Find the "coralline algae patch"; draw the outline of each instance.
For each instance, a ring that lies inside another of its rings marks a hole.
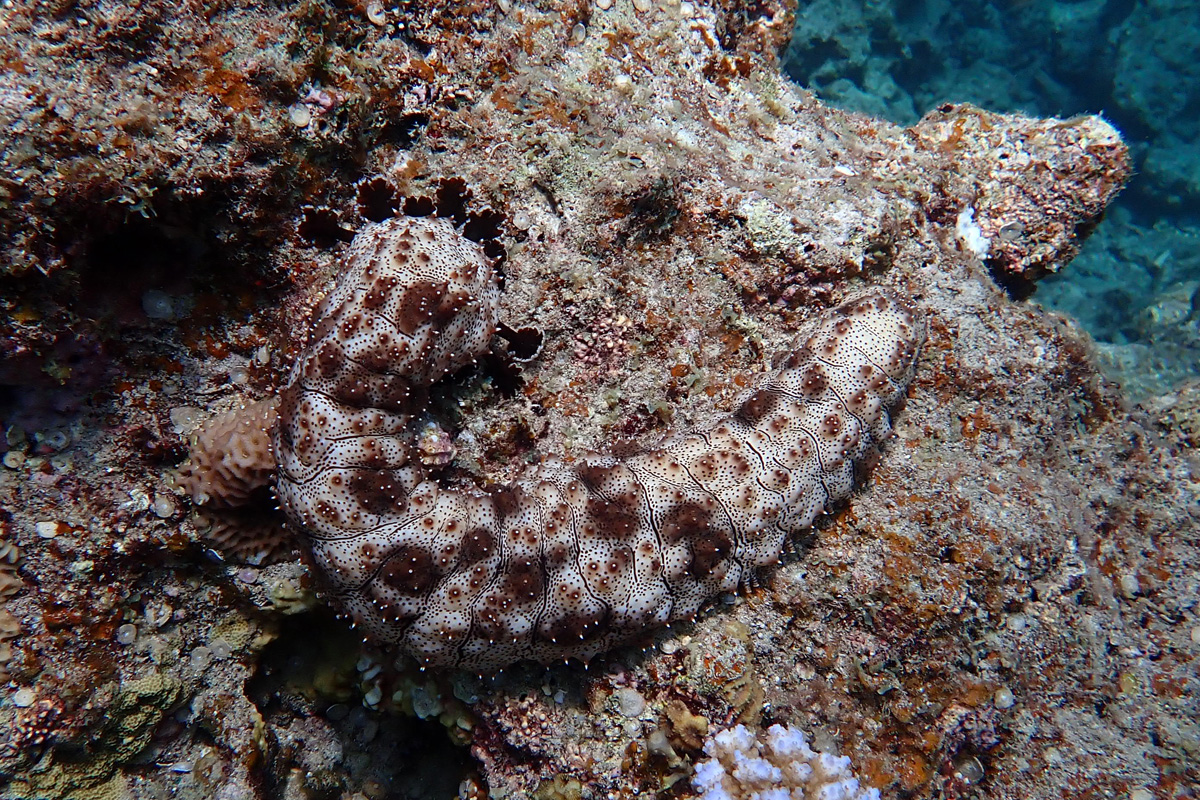
[[[280,505],[304,535],[337,600],[368,633],[401,644],[423,664],[489,670],[526,658],[547,662],[572,657],[584,660],[673,620],[691,618],[706,599],[744,584],[758,567],[776,563],[785,538],[809,526],[827,504],[849,496],[857,460],[891,433],[888,412],[912,377],[925,330],[908,305],[889,289],[868,289],[809,324],[776,369],[730,416],[708,430],[673,436],[658,446],[624,459],[596,452],[566,463],[550,457],[511,484],[484,491],[445,489],[426,476],[412,453],[410,419],[428,385],[484,354],[494,329],[500,295],[489,258],[446,219],[401,217],[365,227],[349,249],[337,286],[321,304],[309,343],[282,394],[277,441]]]

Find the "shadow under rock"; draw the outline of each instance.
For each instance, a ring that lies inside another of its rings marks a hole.
[[[277,639],[264,650],[257,675],[248,683],[247,694],[258,707],[266,723],[269,753],[263,768],[271,797],[288,797],[288,784],[302,774],[304,796],[330,800],[354,792],[396,800],[449,800],[457,795],[460,784],[474,766],[465,747],[455,746],[436,716],[426,721],[405,716],[397,711],[370,710],[363,704],[361,661],[364,651],[359,636],[325,611],[288,617],[281,626]]]

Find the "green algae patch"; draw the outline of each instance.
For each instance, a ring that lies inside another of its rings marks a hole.
[[[75,800],[113,800],[129,796],[125,779],[117,770],[145,749],[162,717],[178,703],[182,694],[181,684],[175,679],[156,673],[122,684],[108,712],[107,720],[96,737],[80,749],[61,747],[48,750],[39,762],[25,774],[16,777],[8,788],[11,797],[23,800],[56,800],[60,798]]]

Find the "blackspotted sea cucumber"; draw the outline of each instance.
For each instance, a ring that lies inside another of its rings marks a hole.
[[[850,495],[857,460],[891,433],[888,410],[906,390],[924,337],[924,326],[908,303],[887,288],[868,289],[814,320],[776,364],[777,369],[728,416],[710,429],[681,434],[628,458],[590,453],[571,462],[551,458],[523,473],[511,485],[485,490],[448,489],[427,478],[412,451],[411,411],[428,385],[482,355],[495,330],[500,291],[490,257],[449,219],[400,217],[364,227],[351,245],[339,281],[317,311],[315,327],[281,397],[275,444],[280,505],[305,538],[336,599],[371,636],[400,645],[424,665],[490,670],[524,660],[588,659],[668,622],[692,617],[708,598],[737,588],[756,569],[776,562],[786,537],[809,526],[827,504]]]

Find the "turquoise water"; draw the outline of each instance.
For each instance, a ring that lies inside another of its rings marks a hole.
[[[801,0],[794,35],[783,65],[788,75],[832,104],[910,125],[935,104],[966,101],[994,111],[1065,117],[1083,113],[1100,113],[1121,130],[1131,148],[1136,173],[1079,256],[1059,274],[1042,282],[1033,300],[1077,319],[1096,339],[1102,363],[1135,399],[1163,392],[1200,375],[1200,119],[1200,0],[1083,0],[1079,2],[883,1]]]

